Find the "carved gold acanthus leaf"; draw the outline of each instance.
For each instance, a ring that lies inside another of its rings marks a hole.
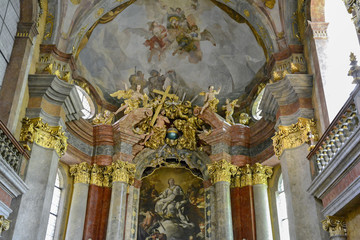
[[[71,176],[74,176],[74,184],[79,183],[89,184],[90,182],[90,177],[91,167],[88,163],[84,162],[83,162],[79,164],[72,165],[69,170]]]
[[[111,180],[112,166],[110,165],[111,166],[107,166],[103,168],[103,179],[102,186],[105,187],[111,187]]]
[[[316,141],[318,137],[316,126],[316,124],[313,119],[299,118],[297,123],[289,126],[279,126],[279,130],[276,132],[274,137],[272,138],[273,142],[274,149],[276,156],[280,158],[281,155],[284,150],[298,147],[305,143],[311,143],[312,139]]]
[[[101,187],[103,186],[103,181],[104,177],[103,172],[103,167],[100,166],[96,164],[92,164],[94,165],[91,168],[91,173],[90,184],[95,185]]]
[[[4,231],[7,231],[10,227],[10,223],[11,221],[7,219],[2,215],[0,215],[0,235],[1,237],[1,233]]]
[[[25,117],[22,121],[22,127],[20,135],[20,141],[27,142],[33,142],[43,147],[55,150],[59,156],[64,155],[67,149],[67,138],[64,131],[63,131],[61,126],[50,126],[46,123],[43,122],[41,118],[36,118],[30,119]]]
[[[111,168],[112,166],[112,182],[124,182],[130,184],[131,184],[134,178],[135,173],[136,169],[134,164],[131,163],[118,160],[117,161],[112,163]]]
[[[255,163],[252,167],[252,173],[253,177],[252,181],[253,185],[259,184],[263,184],[267,185],[267,179],[272,177],[273,172],[272,167],[266,166],[264,166],[259,163]]]
[[[240,178],[240,187],[251,186],[252,184],[252,172],[251,168],[249,164],[244,165],[246,166],[240,168],[239,170],[241,175]]]
[[[237,170],[236,166],[233,165],[227,161],[223,159],[224,160],[217,161],[211,164],[208,164],[208,169],[210,177],[211,176],[213,184],[214,183],[221,182],[221,181],[228,182],[230,183],[231,179],[231,176],[236,174]]]
[[[330,237],[335,236],[345,236],[346,234],[345,235],[346,224],[344,218],[340,217],[331,216],[327,216],[325,220],[322,221],[323,228],[324,230],[329,232],[330,233]]]

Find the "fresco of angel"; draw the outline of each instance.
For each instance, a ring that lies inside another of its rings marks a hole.
[[[235,122],[232,116],[234,112],[234,108],[236,107],[240,107],[241,106],[235,104],[238,102],[238,99],[236,99],[230,102],[230,99],[227,98],[226,100],[226,104],[223,106],[222,107],[223,110],[225,110],[226,116],[226,122],[227,122],[232,125],[236,123]]]
[[[114,113],[115,115],[124,110],[124,114],[128,114],[129,113],[133,110],[139,108],[142,101],[142,103],[145,108],[146,104],[147,106],[148,98],[146,94],[141,94],[141,85],[137,85],[136,91],[129,89],[128,88],[126,84],[124,84],[125,86],[125,90],[118,90],[118,91],[111,94],[110,95],[110,96],[115,97],[119,99],[124,98],[125,100],[124,102],[118,110]]]

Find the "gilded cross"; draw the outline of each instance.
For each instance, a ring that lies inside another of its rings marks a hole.
[[[162,97],[161,101],[157,107],[150,124],[150,126],[152,126],[154,125],[159,113],[160,113],[162,107],[167,97],[172,97],[176,96],[173,94],[169,94],[169,92],[171,87],[170,85],[166,88],[165,92],[163,91],[158,90],[154,89],[153,92],[158,94],[162,95]]]

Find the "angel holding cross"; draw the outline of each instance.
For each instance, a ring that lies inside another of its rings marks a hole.
[[[109,96],[116,97],[119,99],[124,98],[125,100],[124,102],[118,110],[114,113],[115,115],[120,112],[124,110],[124,114],[128,114],[129,113],[133,110],[139,108],[139,107],[142,101],[143,105],[143,106],[147,106],[148,98],[146,94],[141,94],[141,85],[138,84],[136,87],[136,91],[130,89],[129,90],[125,82],[125,90],[118,90],[118,91],[111,94]]]

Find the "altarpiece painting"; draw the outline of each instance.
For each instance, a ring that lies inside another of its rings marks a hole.
[[[196,239],[200,240],[205,238],[205,194],[202,179],[192,173],[192,171],[186,168],[181,168],[161,167],[152,172],[150,175],[143,177],[140,192],[140,199],[138,225],[138,232],[137,239],[140,240],[154,239],[181,240]]]

